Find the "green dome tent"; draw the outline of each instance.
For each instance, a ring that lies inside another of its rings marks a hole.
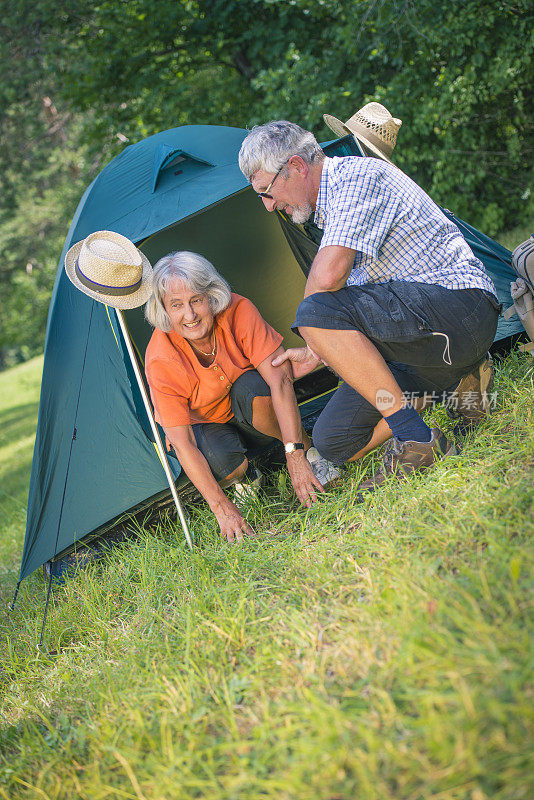
[[[126,235],[154,262],[172,250],[185,249],[201,252],[224,274],[234,290],[250,298],[290,346],[300,342],[289,329],[303,294],[306,273],[316,248],[316,234],[276,215],[267,214],[238,168],[237,157],[246,130],[211,126],[188,126],[159,133],[129,147],[111,161],[86,190],[78,206],[61,255],[49,313],[38,424],[30,484],[26,533],[19,582],[46,562],[82,540],[111,528],[120,517],[168,496],[169,489],[115,311],[78,292],[64,273],[63,260],[68,248],[96,230],[107,229]],[[473,229],[455,219],[495,281],[502,301],[509,305],[509,284],[513,276],[509,252]],[[151,333],[140,309],[124,313],[129,332],[141,362]],[[325,146],[328,155],[359,154],[351,136]],[[498,340],[520,331],[520,323],[499,321]],[[307,384],[307,397],[324,393],[324,376]],[[168,458],[178,484],[186,482],[176,459]]]

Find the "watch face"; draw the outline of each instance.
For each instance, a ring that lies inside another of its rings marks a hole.
[[[299,443],[290,442],[285,444],[285,450],[286,454],[290,454],[294,452],[298,449],[304,449],[304,445],[301,443]]]

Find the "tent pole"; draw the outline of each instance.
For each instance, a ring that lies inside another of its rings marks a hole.
[[[20,579],[17,583],[14,595],[11,604],[8,605],[8,607],[11,612],[14,611],[15,604],[18,594],[21,582]]]
[[[153,416],[152,410],[141,374],[128,330],[121,309],[115,309],[118,318],[130,359],[150,422],[155,439],[156,445],[167,479],[169,486],[187,542],[192,550],[193,546],[189,529],[176,488],[173,477],[157,426]]]

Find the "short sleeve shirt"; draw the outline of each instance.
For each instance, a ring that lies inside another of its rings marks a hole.
[[[315,222],[324,232],[319,249],[336,244],[356,251],[353,268],[347,280],[347,286],[396,280],[437,284],[449,289],[480,288],[496,295],[495,288],[482,263],[474,254],[459,230],[424,191],[397,167],[377,158],[347,157],[325,158],[316,206]]]
[[[284,339],[262,317],[251,301],[232,292],[230,306],[215,317],[214,330],[217,347],[215,361],[208,367],[202,367],[188,341],[175,332],[165,333],[156,328],[147,347],[145,358],[145,369],[157,420],[164,428],[203,422],[227,422],[232,416],[229,393],[232,385],[244,371],[256,368],[279,347]]]

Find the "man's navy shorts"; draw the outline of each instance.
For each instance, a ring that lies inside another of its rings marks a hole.
[[[501,306],[494,296],[481,289],[447,289],[435,284],[391,281],[387,283],[345,287],[335,292],[316,293],[307,298],[298,306],[294,328],[319,328],[333,330],[360,331],[371,341],[384,358],[403,392],[412,396],[452,391],[463,377],[481,360],[493,342]],[[362,449],[370,440],[375,427],[382,417],[379,411],[347,384],[343,383],[323,410],[314,427],[313,441],[322,456],[337,464],[342,464]]]
[[[226,423],[199,423],[192,426],[198,448],[204,455],[216,479],[220,481],[236,470],[243,461],[249,447],[256,447],[274,442],[272,438],[261,433],[254,428],[252,422],[252,404],[255,397],[267,397],[271,394],[269,386],[256,370],[248,370],[239,377],[232,386],[230,393],[231,407],[234,416]]]

